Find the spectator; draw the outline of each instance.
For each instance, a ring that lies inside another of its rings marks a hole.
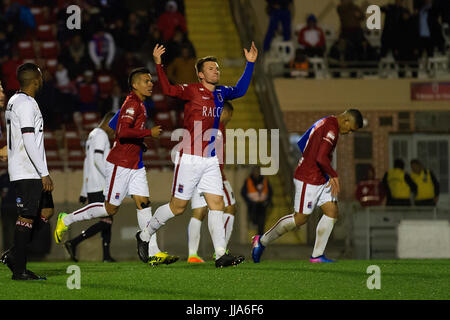
[[[6,9],[5,12],[5,18],[7,22],[14,25],[14,37],[16,41],[18,39],[28,31],[36,29],[36,23],[33,15],[31,12],[30,8],[15,1],[6,0],[4,3]]]
[[[84,73],[83,78],[78,84],[78,89],[80,104],[77,111],[83,112],[90,111],[97,111],[97,104],[99,92],[98,86],[94,80],[94,72],[91,70],[86,70]]]
[[[366,175],[363,180],[358,183],[355,194],[356,198],[363,207],[370,206],[377,206],[381,204],[384,198],[384,190],[381,184],[380,180],[375,178],[375,171],[373,167],[374,166],[370,166],[367,171]]]
[[[19,57],[17,50],[13,49],[11,52],[10,57],[7,61],[2,64],[2,82],[6,97],[9,99],[15,92],[15,91],[19,90],[20,86],[16,76],[16,72],[17,68],[22,64],[21,60]]]
[[[272,40],[278,28],[279,23],[283,24],[282,25],[283,33],[283,40],[287,41],[291,40],[291,12],[293,8],[293,0],[267,0],[267,6],[266,10],[269,16],[269,24],[267,32],[264,40],[263,49],[266,52],[270,50]]]
[[[415,194],[417,193],[417,186],[411,178],[409,174],[404,171],[404,164],[403,160],[399,159],[394,159],[394,168],[389,170],[385,174],[382,180],[382,184],[386,193],[387,197],[386,205],[391,206],[410,206],[411,204],[410,198],[412,193]]]
[[[398,37],[394,49],[394,58],[398,61],[417,61],[418,55],[418,50],[416,46],[418,39],[418,30],[416,26],[416,19],[412,17],[409,11],[403,11],[398,26]]]
[[[56,72],[55,70],[56,88],[61,91],[59,92],[71,94],[76,94],[76,90],[71,80],[70,79],[68,71],[62,63],[58,63],[57,68]]]
[[[326,47],[325,36],[323,30],[317,26],[317,18],[312,14],[307,17],[307,25],[300,30],[298,36],[298,42],[306,55],[310,57],[316,56],[323,57]]]
[[[347,68],[350,66],[349,63],[354,61],[357,59],[356,50],[350,41],[345,38],[341,37],[333,44],[328,55],[328,60],[330,68],[334,68],[339,69]],[[333,77],[339,77],[341,73],[337,72],[333,72]]]
[[[83,74],[84,70],[95,67],[88,57],[87,49],[80,34],[75,34],[71,39],[69,45],[64,48],[58,60],[64,65],[65,65],[68,71],[70,79],[74,79],[79,76]]]
[[[417,193],[414,199],[414,204],[418,206],[434,206],[437,204],[440,192],[440,187],[439,183],[434,174],[431,170],[424,168],[421,162],[417,159],[413,159],[410,163],[412,172],[411,173],[411,178],[417,186]]]
[[[361,46],[357,48],[356,52],[356,56],[355,59],[360,63],[358,67],[365,68],[378,68],[378,59],[379,59],[377,50],[373,47],[370,44],[367,39],[363,39],[361,43]]]
[[[174,1],[168,1],[166,5],[166,11],[159,16],[157,23],[158,28],[162,34],[163,40],[167,42],[168,41],[172,40],[176,29],[179,28],[183,33],[187,34],[187,25],[186,20],[183,14],[178,11],[178,4]]]
[[[380,54],[383,58],[390,51],[394,54],[397,49],[398,43],[403,35],[400,31],[402,29],[401,25],[403,22],[405,14],[409,14],[409,10],[405,7],[404,2],[406,0],[395,0],[395,4],[389,4],[381,7],[381,11],[385,13],[384,25],[381,38],[381,50]],[[407,31],[411,33],[411,30]]]
[[[130,12],[128,19],[128,24],[127,37],[126,46],[121,48],[126,48],[127,50],[134,51],[138,51],[142,45],[142,37],[146,30],[146,26],[139,18],[137,14]]]
[[[296,52],[295,57],[291,60],[289,64],[290,74],[291,77],[304,77],[308,76],[309,65],[308,58],[305,54],[303,49],[297,49]]]
[[[116,62],[113,72],[114,76],[117,80],[120,86],[123,91],[128,91],[128,76],[133,69],[142,66],[143,62],[139,59],[136,56],[132,51],[126,51]]]
[[[17,209],[16,196],[14,187],[10,181],[9,176],[7,170],[2,172],[0,176],[0,185],[1,207],[2,232],[3,234],[3,250],[9,249],[13,245],[14,233],[14,229],[18,214]]]
[[[419,40],[418,44],[419,54],[419,58],[425,51],[428,57],[432,57],[434,54],[434,50],[436,46],[443,54],[444,50],[444,38],[443,38],[441,26],[438,20],[439,12],[437,12],[436,8],[432,6],[432,0],[424,0],[419,10],[417,19],[418,17]]]
[[[198,81],[197,75],[195,71],[195,67],[196,61],[195,57],[192,55],[190,47],[184,46],[181,50],[181,56],[177,57],[167,68],[167,75],[170,81],[174,84],[194,83]]]
[[[105,69],[110,70],[112,64],[114,60],[116,48],[114,40],[111,34],[105,31],[103,27],[95,33],[89,43],[89,55],[97,70]]]
[[[252,223],[257,226],[258,232],[257,234],[264,234],[265,221],[266,217],[266,209],[271,204],[272,198],[272,189],[267,178],[261,175],[259,167],[256,166],[252,168],[251,174],[245,181],[240,193],[247,203],[248,215]]]
[[[340,36],[346,40],[354,46],[352,47],[358,47],[363,39],[363,31],[361,25],[365,18],[365,14],[361,8],[354,4],[354,0],[341,0],[341,2],[337,8],[337,12],[340,20],[341,32]]]
[[[7,37],[7,34],[3,31],[0,30],[0,64],[3,64],[8,58],[10,54],[11,44],[11,43]]]

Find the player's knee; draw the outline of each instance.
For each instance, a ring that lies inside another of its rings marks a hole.
[[[169,205],[170,209],[175,216],[183,214],[187,205],[187,201],[186,203],[177,201],[171,201]]]
[[[308,221],[309,215],[297,212],[294,215],[295,224],[297,227],[302,225],[306,223]]]

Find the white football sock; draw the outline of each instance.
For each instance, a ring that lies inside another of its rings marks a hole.
[[[90,220],[95,218],[108,217],[108,214],[105,207],[105,203],[99,202],[97,203],[92,203],[70,214],[66,215],[63,219],[64,225],[68,226],[75,222]]]
[[[234,219],[234,215],[228,214],[229,213],[224,213],[223,217],[224,221],[224,225],[226,241],[226,245],[228,246],[228,243],[230,239],[233,229]]]
[[[150,235],[152,235],[162,227],[169,220],[175,216],[172,212],[170,208],[169,203],[166,203],[168,204],[163,205],[158,208],[148,224],[148,230]]]
[[[139,227],[141,231],[140,233],[140,237],[142,241],[149,242],[150,238],[150,235],[148,231],[148,222],[149,224],[151,217],[152,219],[152,210],[150,206],[149,208],[139,209],[137,209],[137,218]]]
[[[226,248],[225,231],[224,226],[223,215],[223,211],[214,210],[210,210],[208,214],[208,224],[209,228],[212,232],[211,231],[211,236],[216,256],[216,260],[223,256],[225,254]]]
[[[279,219],[277,223],[270,229],[261,237],[260,241],[263,246],[267,246],[270,243],[274,241],[284,234],[295,229],[296,226],[295,221],[294,214],[290,214],[292,215],[287,215]]]
[[[199,244],[202,221],[201,221],[194,217],[192,217],[188,225],[188,243],[189,255],[197,255]]]
[[[149,256],[153,256],[162,251],[158,247],[157,241],[157,237],[156,233],[150,236],[148,229],[148,225],[152,217],[152,210],[150,206],[149,208],[145,208],[137,211],[137,215],[139,227],[141,231],[140,235],[141,241],[149,242],[148,253]]]
[[[320,220],[317,226],[316,231],[316,237],[314,249],[312,255],[313,259],[320,256],[324,254],[323,253],[327,244],[329,237],[330,236],[334,226],[336,219],[332,218],[329,217],[324,214]]]

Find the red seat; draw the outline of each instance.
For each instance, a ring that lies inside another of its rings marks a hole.
[[[67,148],[70,150],[77,150],[82,149],[82,146],[80,138],[77,132],[75,131],[66,131],[65,137],[67,144]]]
[[[81,169],[83,168],[84,160],[85,156],[83,151],[81,150],[69,150],[68,159],[68,164],[69,168],[77,170],[77,169]]]
[[[57,150],[58,148],[57,140],[56,139],[51,131],[46,131],[44,134],[44,144],[46,151],[49,150]]]
[[[41,41],[54,41],[55,39],[54,29],[53,29],[52,25],[48,24],[41,24],[37,26],[36,35],[37,39]]]
[[[99,89],[100,95],[102,98],[106,98],[107,97],[111,94],[113,87],[114,82],[112,76],[104,74],[102,74],[97,77],[97,82]]]
[[[36,25],[39,25],[45,23],[44,18],[44,13],[42,9],[43,8],[37,7],[31,7],[30,10],[33,15],[34,19],[34,20],[36,23]]]
[[[47,59],[46,62],[46,66],[50,73],[53,74],[56,72],[58,64],[58,60],[56,59]]]
[[[155,123],[155,125],[160,126],[161,126],[163,130],[173,130],[174,128],[174,124],[170,112],[157,112],[154,119]]]
[[[34,59],[37,57],[36,56],[33,44],[31,41],[20,41],[17,43],[18,49],[18,51],[20,58],[25,59]]]
[[[61,158],[60,158],[58,150],[46,150],[46,155],[47,163],[49,170],[61,170],[64,168],[64,164]]]
[[[88,129],[86,130],[91,130],[98,126],[100,119],[99,114],[96,112],[85,112],[83,113],[82,114],[82,122],[83,128]]]
[[[160,146],[166,149],[171,149],[179,142],[177,141],[173,141],[171,140],[171,136],[172,132],[170,131],[163,131],[160,136],[159,142],[160,140]]]
[[[45,41],[41,43],[41,54],[42,58],[51,59],[57,58],[58,54],[58,46],[56,41]]]

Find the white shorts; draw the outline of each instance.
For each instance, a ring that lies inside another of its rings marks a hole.
[[[127,195],[133,195],[145,197],[149,197],[149,190],[145,168],[135,169],[131,169],[118,166],[106,161],[106,185],[104,193],[106,201],[112,205],[119,206]]]
[[[229,206],[234,205],[236,202],[233,191],[229,182],[229,181],[225,180],[223,183],[224,189],[224,197],[225,208]],[[207,206],[206,200],[205,199],[203,193],[198,192],[198,190],[196,190],[193,195],[191,199],[191,207],[192,209],[201,208]]]
[[[200,193],[208,193],[223,196],[223,186],[219,163],[217,156],[208,158],[187,154],[180,154],[178,151],[175,161],[175,171],[172,186],[172,196],[182,200],[190,200],[196,190]]]
[[[295,191],[294,206],[294,212],[299,212],[305,214],[311,214],[314,210],[316,206],[321,206],[327,202],[337,201],[337,198],[331,196],[331,186],[327,187],[328,183],[327,181],[325,184],[319,185],[314,185],[308,184],[294,178]]]

